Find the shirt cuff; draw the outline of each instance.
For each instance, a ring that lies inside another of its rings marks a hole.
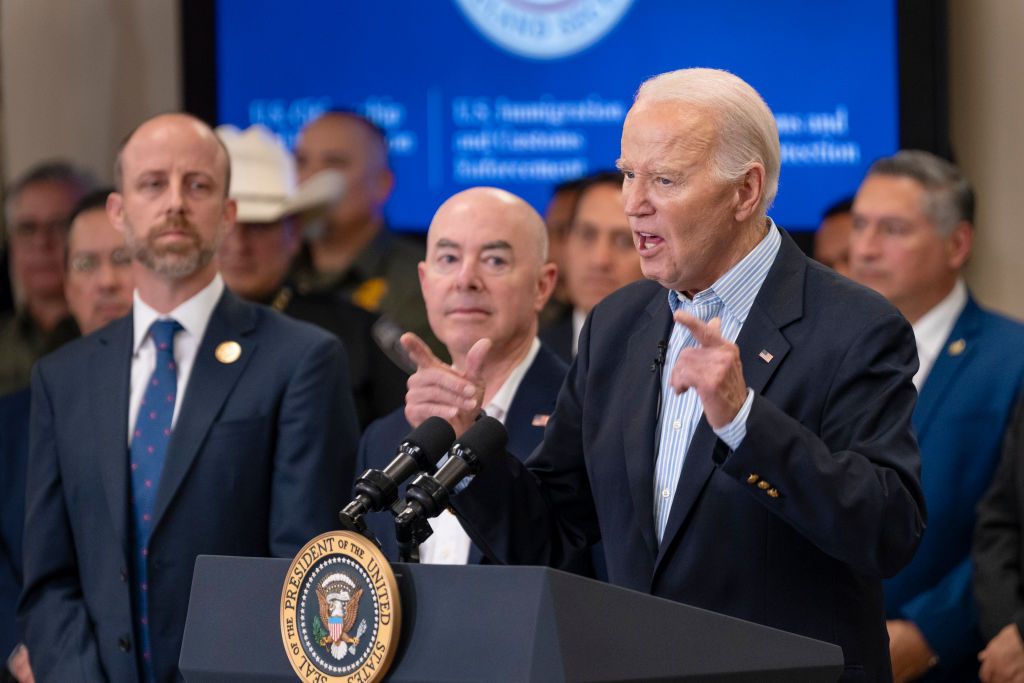
[[[728,424],[720,428],[714,430],[715,434],[733,451],[737,450],[746,436],[746,423],[751,410],[754,394],[753,389],[748,387],[746,399],[734,419]]]

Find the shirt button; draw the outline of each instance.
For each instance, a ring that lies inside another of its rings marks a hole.
[[[670,496],[670,492],[667,488],[662,490],[661,494],[662,498],[666,499]]]
[[[445,549],[443,549],[441,553],[441,557],[447,559],[449,556],[449,551],[446,547]]]
[[[681,427],[681,421],[679,420],[675,420],[672,425],[674,430],[679,430]]]

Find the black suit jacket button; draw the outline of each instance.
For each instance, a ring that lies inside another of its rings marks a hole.
[[[126,653],[131,650],[131,642],[129,636],[121,636],[118,640],[118,647],[121,651]]]
[[[122,582],[127,582],[128,578],[128,573],[126,568],[121,566],[120,571],[120,578]]]

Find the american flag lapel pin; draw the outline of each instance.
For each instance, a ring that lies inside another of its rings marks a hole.
[[[537,427],[545,427],[549,419],[549,415],[543,414],[536,414],[532,420],[532,426]]]
[[[758,355],[765,363],[769,363],[773,360],[774,356],[769,352],[765,349],[762,349]]]

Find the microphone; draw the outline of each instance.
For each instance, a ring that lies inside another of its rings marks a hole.
[[[491,417],[483,416],[475,422],[451,448],[447,462],[433,475],[422,473],[406,488],[406,506],[396,517],[395,522],[399,527],[407,525],[421,517],[433,518],[440,514],[447,506],[454,488],[467,476],[478,473],[481,465],[478,453],[492,453],[504,450],[508,440],[508,434],[501,422]]]
[[[664,366],[666,358],[668,344],[666,340],[660,340],[657,345],[658,349],[657,355],[654,359],[650,367],[650,371],[653,373],[659,372]]]
[[[399,447],[396,456],[383,470],[369,469],[357,479],[354,486],[356,497],[338,514],[344,528],[362,533],[366,528],[362,518],[366,513],[382,510],[394,503],[398,496],[398,486],[418,471],[434,471],[438,462],[455,439],[454,430],[447,421],[437,416],[429,418],[407,435]]]

